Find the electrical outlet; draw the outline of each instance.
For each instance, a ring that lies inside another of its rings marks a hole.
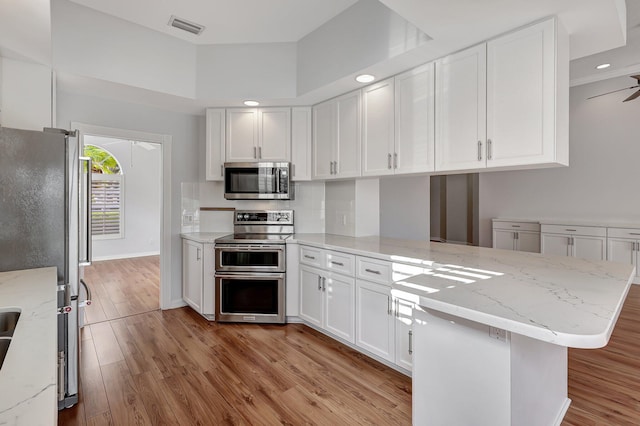
[[[495,327],[490,327],[489,333],[490,337],[504,342],[506,341],[506,330],[497,328]]]
[[[194,219],[193,215],[189,214],[184,214],[182,218],[183,218],[183,225],[193,224]]]

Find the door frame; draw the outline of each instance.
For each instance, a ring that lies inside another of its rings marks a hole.
[[[154,143],[159,144],[161,151],[161,201],[160,258],[160,309],[169,309],[175,307],[172,299],[171,278],[171,255],[172,251],[171,242],[171,166],[172,136],[131,130],[99,126],[76,122],[71,122],[71,130],[79,130],[80,146],[85,146],[83,137],[85,134],[112,138]]]

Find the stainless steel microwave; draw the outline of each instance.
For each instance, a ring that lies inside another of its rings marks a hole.
[[[286,200],[293,199],[293,187],[290,180],[290,163],[286,162],[255,162],[243,163],[233,162],[224,164],[224,173],[225,199],[244,200],[256,199],[267,200]]]

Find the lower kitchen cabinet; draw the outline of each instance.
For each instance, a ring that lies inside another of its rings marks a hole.
[[[584,226],[558,225],[549,225],[543,224],[541,227],[541,253],[546,254],[568,256],[591,260],[606,260],[607,256],[606,227]]]
[[[522,251],[536,253],[540,253],[540,224],[535,222],[524,222],[506,221],[493,219],[493,248],[508,250]]]
[[[617,262],[630,264],[636,266],[636,274],[634,280],[635,283],[640,283],[640,229],[630,228],[608,228],[607,233],[607,260]]]
[[[412,357],[411,342],[413,305],[408,302],[398,299],[394,299],[391,295],[391,288],[387,285],[383,285],[361,280],[356,280],[356,343],[359,347],[399,366],[411,372],[412,366]]]
[[[311,267],[304,265],[300,265],[300,298],[299,315],[302,319],[339,337],[354,344],[355,307],[355,282],[353,278]]]
[[[212,244],[205,244],[197,242],[191,240],[183,239],[183,251],[182,294],[183,300],[191,307],[206,318],[212,320],[214,319],[215,296],[214,283],[215,270],[214,263],[214,250]]]

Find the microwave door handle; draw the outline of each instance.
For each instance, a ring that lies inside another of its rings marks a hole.
[[[280,194],[281,190],[280,189],[281,171],[280,169],[277,169],[276,180],[276,193]]]

